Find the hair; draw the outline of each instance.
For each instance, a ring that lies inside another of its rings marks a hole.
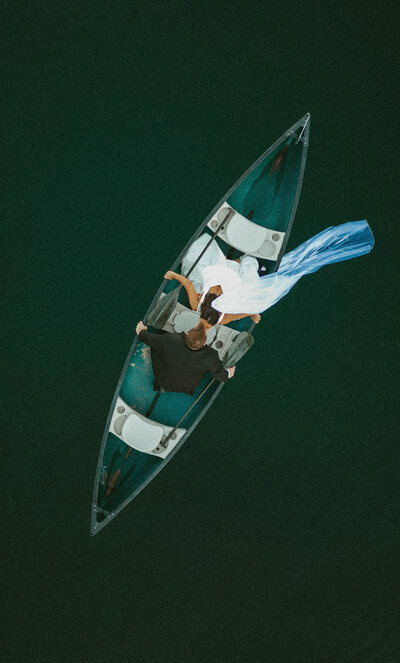
[[[200,322],[196,327],[192,328],[186,335],[185,340],[186,344],[190,349],[194,350],[198,350],[202,348],[206,343],[207,335],[205,327]]]
[[[201,308],[200,309],[200,315],[201,319],[202,319],[212,326],[214,326],[218,321],[220,313],[215,309],[211,306],[202,304]]]
[[[212,301],[213,301],[220,295],[218,295],[214,293],[210,293],[208,292],[205,296],[201,305],[201,307],[200,311],[205,306],[211,306]]]

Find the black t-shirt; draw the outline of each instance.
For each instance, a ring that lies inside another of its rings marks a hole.
[[[167,391],[182,392],[193,395],[199,382],[207,372],[220,381],[227,381],[229,377],[227,370],[222,367],[217,351],[206,345],[199,350],[191,350],[185,343],[185,332],[175,333],[153,334],[144,330],[139,333],[139,339],[150,346],[153,371],[155,376],[154,389],[161,387]]]

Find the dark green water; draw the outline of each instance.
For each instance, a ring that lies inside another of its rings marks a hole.
[[[400,661],[399,610],[399,496],[397,320],[398,256],[398,16],[397,3],[229,2],[2,2],[3,152],[3,271],[5,286],[3,360],[5,422],[3,426],[3,606],[8,635],[2,642],[3,661],[248,662],[367,663]],[[313,117],[304,186],[288,250],[329,225],[367,217],[377,242],[370,256],[331,266],[303,280],[265,316],[255,333],[256,343],[195,433],[167,468],[96,538],[89,537],[91,495],[99,446],[111,398],[135,330],[165,272],[200,222],[243,171],[286,129],[309,110]]]

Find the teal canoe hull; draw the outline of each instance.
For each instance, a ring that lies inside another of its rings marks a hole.
[[[181,437],[165,458],[143,452],[127,444],[115,431],[116,404],[126,404],[127,408],[145,418],[154,399],[153,376],[151,364],[150,348],[141,342],[136,335],[123,368],[113,399],[107,420],[99,455],[94,485],[91,519],[91,535],[97,534],[147,485],[176,453],[189,436],[210,407],[224,385],[207,375],[202,380],[193,396],[180,393],[162,393],[151,410],[151,420],[173,429],[183,416]],[[219,202],[190,239],[170,269],[179,272],[183,257],[194,240],[208,229],[207,225],[223,204],[228,204],[245,218],[252,212],[252,222],[282,234],[283,238],[279,253],[274,260],[264,261],[266,271],[276,271],[286,246],[296,211],[302,184],[309,138],[310,118],[308,113],[288,130],[248,169]],[[146,320],[160,296],[176,287],[176,282],[164,280],[142,319]],[[253,331],[254,325],[250,317],[231,323],[228,327],[235,331]],[[225,254],[230,251],[233,258],[241,254],[218,236],[218,243]],[[182,306],[189,306],[183,287],[178,299]],[[149,331],[161,333],[149,326]]]

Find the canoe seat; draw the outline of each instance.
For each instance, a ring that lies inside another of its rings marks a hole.
[[[208,223],[211,230],[215,230],[229,211],[233,209],[234,213],[223,227],[219,231],[218,236],[231,246],[244,253],[257,257],[272,260],[276,260],[279,254],[285,233],[274,230],[261,226],[246,218],[232,208],[225,202]]]
[[[163,427],[159,424],[150,420],[135,411],[128,415],[122,428],[121,435],[126,444],[140,451],[147,453],[155,449],[158,444],[161,440],[163,435]]]
[[[174,310],[171,314],[163,329],[169,332],[177,332],[188,331],[199,323],[199,312],[192,311],[179,302],[177,302]],[[216,324],[207,331],[207,344],[217,351],[221,360],[232,342],[239,332],[226,326]]]
[[[157,446],[168,434],[173,428],[149,419],[130,407],[118,396],[114,410],[109,431],[125,442],[129,446],[144,453],[152,454]],[[165,452],[154,454],[158,457],[165,458],[170,452],[185,433],[186,429],[182,428],[178,428],[174,433]]]
[[[184,311],[176,313],[173,319],[172,323],[176,332],[179,333],[183,331],[186,332],[190,331],[192,328],[198,325],[200,318],[200,313],[196,311],[190,310],[184,310]],[[216,325],[207,330],[207,339],[206,344],[211,345],[215,338],[217,332]]]

